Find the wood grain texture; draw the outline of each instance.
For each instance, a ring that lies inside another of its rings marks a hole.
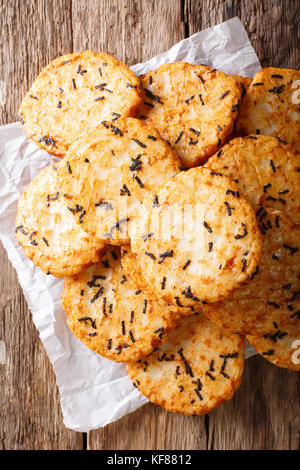
[[[286,68],[299,68],[300,58],[300,49],[299,45],[300,35],[300,0],[238,0],[185,0],[185,18],[188,25],[188,30],[190,35],[196,32],[227,20],[233,17],[238,16],[241,20],[245,28],[263,67],[271,65]]]
[[[181,0],[165,1],[161,0],[77,0],[73,2],[72,17],[74,50],[91,49],[110,53],[129,66],[148,59],[168,49],[174,44],[184,38],[184,24],[182,20]]]
[[[245,450],[300,449],[299,432],[300,404],[299,400],[300,388],[299,373],[277,368],[259,356],[255,356],[246,361],[246,367],[242,385],[234,399],[209,414],[207,424],[209,436],[209,449]]]
[[[0,16],[1,20],[0,37],[0,75],[3,106],[1,106],[1,124],[16,121],[17,117],[17,110],[22,99],[32,82],[43,67],[56,57],[71,51],[73,47],[71,25],[71,0],[0,0]]]
[[[224,404],[205,417],[186,417],[166,412],[153,405],[149,404],[119,421],[89,434],[88,439],[88,448],[97,449],[145,449],[154,450],[158,449],[181,450],[185,449],[212,450],[241,450],[256,449],[260,450],[277,449],[299,449],[300,427],[299,401],[300,389],[299,377],[295,372],[280,370],[263,359],[257,356],[247,360],[242,385],[232,400]]]
[[[75,50],[91,49],[109,52],[130,65],[145,60],[167,49],[184,37],[237,15],[242,21],[263,65],[299,68],[299,24],[300,0],[111,0],[0,0],[0,103],[1,107],[0,124],[15,121],[16,111],[22,97],[40,69],[56,56]],[[242,387],[232,400],[205,417],[186,417],[169,413],[151,404],[145,406],[115,423],[87,434],[87,449],[300,449],[300,374],[277,368],[258,356],[247,361]],[[0,249],[1,270],[0,275],[0,339],[5,342],[7,353],[6,363],[0,366],[0,449],[79,449],[85,447],[86,435],[69,431],[63,425],[53,371],[39,339],[15,274],[2,247]]]
[[[206,449],[208,436],[205,427],[205,417],[189,417],[172,414],[152,404],[147,404],[135,412],[125,416],[124,418],[101,429],[88,433],[87,448],[90,450],[116,450],[121,449],[154,450],[175,449],[179,450],[190,449]]]
[[[0,449],[71,449],[82,448],[82,436],[68,430],[63,426],[58,393],[52,368],[34,326],[15,272],[8,260],[2,245],[0,251],[1,272],[0,277],[0,340],[4,341],[6,348],[6,363],[0,366]],[[47,1],[25,0],[0,1],[0,75],[3,104],[1,108],[1,125],[16,120],[16,111],[22,97],[40,69],[56,56],[72,50],[70,11],[71,3],[63,0]]]

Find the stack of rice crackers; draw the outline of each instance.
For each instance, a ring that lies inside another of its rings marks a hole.
[[[204,414],[232,397],[241,383],[244,366],[245,338],[267,360],[278,366],[299,371],[300,321],[300,115],[300,71],[270,68],[262,69],[253,79],[229,75],[203,65],[191,65],[183,62],[166,64],[139,78],[124,64],[107,54],[85,51],[57,58],[39,74],[20,106],[19,120],[28,136],[41,148],[61,158],[58,164],[49,165],[34,179],[19,200],[16,221],[16,236],[26,255],[47,274],[65,278],[62,300],[68,326],[86,346],[110,360],[127,363],[126,370],[134,385],[153,402],[170,411],[192,415]]]

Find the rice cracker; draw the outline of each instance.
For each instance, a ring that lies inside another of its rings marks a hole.
[[[158,129],[162,137],[174,147],[180,158],[184,168],[191,168],[203,163],[224,144],[227,138],[231,134],[240,105],[242,89],[236,78],[202,65],[192,65],[182,62],[163,65],[141,77],[145,93],[144,102],[140,110],[140,118],[151,124]]]
[[[175,152],[161,139],[157,130],[137,119],[128,118],[117,121],[113,124],[104,121],[77,140],[69,150],[67,155],[58,168],[58,176],[63,192],[67,194],[67,199],[74,208],[77,204],[83,208],[84,213],[75,214],[76,219],[88,233],[99,240],[112,244],[129,244],[128,226],[135,216],[143,199],[157,186],[167,181],[172,177],[180,172],[180,162]]]
[[[57,165],[51,165],[42,170],[31,183],[18,201],[18,211],[16,219],[16,236],[19,243],[23,248],[26,255],[30,259],[46,273],[61,277],[75,274],[89,265],[98,261],[101,252],[106,245],[92,238],[76,223],[72,214],[73,209],[66,205],[64,196],[60,191],[57,184]]]
[[[118,362],[131,360],[135,361],[151,353],[155,347],[159,346],[166,336],[176,325],[179,316],[153,301],[143,292],[137,289],[130,279],[125,275],[120,262],[120,249],[116,247],[110,247],[103,253],[101,261],[75,276],[66,279],[62,297],[63,306],[66,312],[68,325],[75,335],[88,347],[104,357]]]
[[[236,129],[237,135],[260,134],[276,136],[291,146],[298,152],[300,152],[300,71],[289,69],[285,69],[269,67],[263,69],[257,73],[251,85],[248,89],[242,103],[236,125]]]
[[[152,402],[170,411],[190,415],[202,415],[209,412],[227,400],[230,400],[240,385],[244,366],[244,339],[237,335],[232,335],[211,322],[203,313],[199,312],[194,316],[181,319],[178,325],[169,335],[164,343],[148,357],[138,362],[127,364],[126,370],[134,385]]]
[[[274,330],[268,333],[264,333],[258,336],[247,335],[247,339],[251,345],[253,345],[256,350],[259,354],[270,362],[277,366],[293,370],[300,371],[300,317],[297,325],[291,322],[282,327],[274,321]]]
[[[216,301],[222,299],[248,279],[257,268],[261,253],[261,236],[253,209],[239,193],[237,184],[228,178],[203,167],[199,167],[181,173],[160,188],[158,193],[148,197],[144,202],[135,226],[135,233],[130,233],[132,252],[137,255],[144,278],[153,291],[167,303],[180,307],[189,307],[191,311],[208,301]]]
[[[151,288],[144,278],[140,264],[138,260],[138,256],[132,252],[131,248],[128,244],[124,247],[122,247],[121,254],[121,262],[124,273],[130,278],[137,289],[143,291],[145,295],[154,300],[165,307],[168,306],[169,309],[178,313],[181,315],[192,315],[194,312],[194,308],[187,307],[181,306],[168,304],[155,292]]]
[[[229,297],[223,301],[204,305],[203,310],[212,320],[222,327],[241,334],[260,336],[268,333],[272,333],[276,324],[283,328],[288,324],[299,329],[300,319],[300,251],[299,247],[300,233],[300,226],[295,224],[285,215],[281,212],[260,207],[256,213],[263,236],[263,246],[261,263],[246,283],[237,290],[231,293]]]
[[[114,121],[121,117],[134,116],[142,100],[143,92],[140,81],[127,66],[108,54],[85,51],[66,55],[57,58],[42,70],[24,98],[19,109],[18,117],[26,133],[38,146],[59,157],[64,156],[72,142],[87,129],[104,120]]]
[[[261,205],[281,211],[285,213],[296,223],[300,224],[300,155],[298,154],[288,146],[281,143],[277,138],[270,136],[262,136],[250,135],[246,137],[233,139],[218,152],[208,160],[205,166],[217,172],[221,172],[235,180],[239,186],[241,192],[256,209]]]

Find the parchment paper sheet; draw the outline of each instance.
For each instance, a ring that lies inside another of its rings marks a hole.
[[[133,411],[148,401],[131,383],[126,374],[124,365],[115,363],[99,356],[87,348],[71,333],[66,324],[65,315],[60,302],[63,281],[45,274],[24,256],[22,248],[16,242],[14,224],[18,199],[26,187],[42,168],[57,160],[30,141],[16,122],[0,128],[0,236],[9,258],[17,273],[36,326],[54,369],[60,394],[64,423],[67,427],[76,431],[87,432],[112,422]],[[163,63],[177,61],[186,61],[193,64],[202,63],[219,69],[230,74],[239,74],[245,76],[253,76],[261,67],[239,18],[234,18],[226,22],[198,33],[176,44],[168,51],[132,68],[138,74],[145,73],[156,68]],[[247,345],[247,358],[255,351]]]

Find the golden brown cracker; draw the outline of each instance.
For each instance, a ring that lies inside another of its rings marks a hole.
[[[176,325],[179,316],[166,308],[156,303],[143,292],[137,288],[125,274],[120,264],[120,249],[116,247],[109,247],[102,255],[101,261],[73,277],[66,278],[62,298],[62,302],[67,315],[68,325],[75,335],[88,347],[104,357],[119,362],[131,360],[135,361],[151,353],[155,347],[159,346],[166,336]]]
[[[203,310],[212,320],[222,327],[241,334],[260,336],[264,334],[273,332],[275,324],[281,325],[282,329],[287,324],[299,325],[300,299],[300,251],[299,247],[300,233],[300,226],[294,225],[288,217],[280,212],[260,207],[257,212],[257,216],[260,228],[263,234],[263,241],[262,258],[260,264],[252,275],[249,281],[235,291],[231,293],[229,297],[223,301],[204,305]]]
[[[163,138],[173,146],[181,159],[184,168],[191,168],[203,163],[222,146],[232,131],[234,122],[237,116],[240,103],[242,90],[236,79],[214,69],[200,65],[192,65],[182,62],[161,65],[157,70],[150,72],[142,77],[142,81],[145,92],[144,102],[140,110],[140,117],[157,128]]]
[[[297,151],[300,152],[300,99],[299,95],[300,83],[300,71],[289,69],[285,69],[269,67],[263,69],[257,73],[243,100],[236,124],[236,129],[237,135],[260,134],[276,136],[287,143]]]
[[[127,372],[136,387],[151,401],[169,411],[191,415],[199,415],[206,414],[226,400],[230,400],[240,384],[244,366],[244,339],[237,335],[233,335],[220,328],[199,312],[194,316],[181,319],[178,325],[169,335],[164,343],[148,357],[139,362],[127,364]]]
[[[38,146],[59,157],[64,156],[72,143],[84,132],[98,122],[105,120],[114,121],[121,117],[134,116],[137,109],[142,101],[143,91],[139,80],[127,66],[108,54],[89,51],[84,51],[58,57],[45,68],[40,73],[23,100],[19,110],[19,119],[26,133]]]
[[[29,186],[19,200],[18,205],[18,212],[16,220],[16,236],[19,243],[23,248],[26,255],[46,273],[61,277],[75,274],[89,265],[98,261],[101,252],[106,245],[90,237],[74,220],[73,216],[65,202],[65,198],[58,188],[57,181],[57,165],[51,165],[42,170]]]
[[[145,280],[154,292],[166,302],[179,307],[187,307],[192,310],[206,302],[224,298],[246,281],[256,269],[261,256],[261,237],[253,209],[239,193],[237,184],[225,176],[200,166],[181,173],[160,188],[158,192],[145,200],[135,225],[136,232],[130,234],[132,252],[137,255]]]
[[[256,350],[259,354],[270,362],[277,366],[293,370],[300,371],[300,310],[297,326],[293,323],[288,323],[282,329],[275,321],[273,331],[256,336],[246,336],[249,342]]]
[[[113,125],[104,121],[77,140],[70,149],[65,159],[58,167],[58,176],[63,192],[67,194],[67,199],[72,208],[78,205],[84,209],[80,217],[76,219],[88,233],[100,240],[112,244],[129,244],[128,227],[135,216],[143,199],[158,185],[163,184],[180,171],[180,161],[176,154],[167,143],[161,139],[157,130],[139,120],[131,118],[117,120]]]
[[[235,180],[239,186],[241,192],[256,209],[261,205],[278,210],[282,211],[288,215],[295,223],[300,223],[300,156],[288,146],[281,143],[277,138],[270,136],[248,135],[250,136],[233,139],[227,144],[216,154],[209,159],[205,166],[209,167],[214,171],[223,173]]]

